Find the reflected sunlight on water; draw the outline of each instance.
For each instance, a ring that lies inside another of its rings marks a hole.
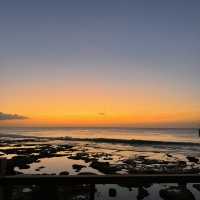
[[[29,136],[42,137],[61,137],[84,138],[96,138],[117,139],[136,140],[153,141],[176,142],[189,142],[200,143],[200,139],[198,136],[198,131],[195,129],[142,129],[120,128],[0,128],[0,134],[9,134]]]

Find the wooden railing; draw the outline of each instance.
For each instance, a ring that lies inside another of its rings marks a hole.
[[[40,186],[41,192],[36,199],[40,198],[47,199],[57,199],[57,193],[56,188],[61,185],[68,186],[70,188],[74,188],[74,185],[87,185],[89,189],[87,193],[89,200],[95,200],[95,191],[96,193],[95,186],[97,184],[123,184],[131,186],[132,184],[136,187],[140,188],[147,184],[156,183],[177,183],[183,187],[187,187],[187,183],[200,183],[200,174],[182,174],[174,175],[176,174],[166,175],[157,175],[159,174],[153,175],[147,175],[141,174],[143,175],[75,175],[71,176],[71,175],[66,176],[38,175],[28,175],[6,176],[0,176],[0,200],[12,200],[12,188],[16,186],[29,186],[36,185]],[[66,195],[69,195],[73,190],[69,190]],[[78,195],[81,191],[81,188],[78,192]],[[31,198],[35,200],[35,197]],[[139,194],[139,188],[138,191]]]
[[[138,184],[147,183],[181,183],[179,184],[188,183],[200,183],[200,174],[168,174],[164,175],[162,174],[158,175],[160,174],[151,175],[143,174],[141,175],[68,175],[64,176],[48,175],[28,175],[6,176],[1,176],[0,179],[0,185],[8,184],[9,185],[31,184],[86,184],[114,184],[123,183],[127,184],[134,183]]]

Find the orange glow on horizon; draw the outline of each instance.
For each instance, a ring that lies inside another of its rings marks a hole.
[[[165,93],[163,91],[153,91],[157,94],[152,96],[152,92],[140,87],[130,90],[117,87],[113,88],[102,88],[97,84],[92,85],[86,82],[84,86],[78,85],[72,85],[68,86],[59,84],[54,88],[39,85],[29,86],[31,85],[16,87],[14,85],[11,92],[5,88],[2,89],[3,94],[1,99],[1,103],[3,110],[0,111],[6,113],[15,113],[29,117],[27,120],[12,120],[0,121],[0,126],[143,126],[171,126],[182,124],[181,126],[192,126],[195,124],[199,123],[200,115],[200,110],[198,110],[192,100],[186,99],[180,102],[180,100],[177,96]]]
[[[189,122],[197,122],[194,120],[198,117],[190,114],[188,118],[188,113],[181,113],[174,115],[170,114],[150,115],[127,115],[123,114],[119,115],[106,114],[102,113],[98,113],[96,114],[86,114],[59,116],[46,116],[48,115],[30,117],[29,119],[21,120],[6,120],[0,122],[0,126],[49,126],[47,127],[56,126],[73,126],[71,127],[86,126],[128,126],[143,127],[147,126],[147,127],[171,124],[181,124]]]

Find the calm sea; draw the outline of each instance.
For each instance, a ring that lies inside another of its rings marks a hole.
[[[82,138],[80,139],[88,138],[92,139],[93,138],[98,139],[96,138],[107,139],[131,140],[152,141],[170,142],[187,143],[200,143],[200,138],[198,134],[198,129],[191,129],[157,128],[84,128],[59,128],[55,127],[51,128],[33,128],[27,127],[25,128],[0,128],[0,134],[5,136],[7,135],[13,137],[18,136],[31,137],[29,136],[38,137],[50,137],[54,138],[57,137],[61,137]]]

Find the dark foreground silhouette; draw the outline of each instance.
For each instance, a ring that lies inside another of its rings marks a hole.
[[[92,200],[96,199],[101,200],[110,199],[123,200],[127,199],[138,200],[158,199],[169,200],[196,200],[200,199],[200,176],[198,175],[159,175],[147,175],[125,176],[96,176],[92,175],[72,176],[31,176],[22,175],[20,176],[12,176],[0,177],[0,199],[5,200],[38,200],[42,199],[55,200],[55,199],[62,200]]]

